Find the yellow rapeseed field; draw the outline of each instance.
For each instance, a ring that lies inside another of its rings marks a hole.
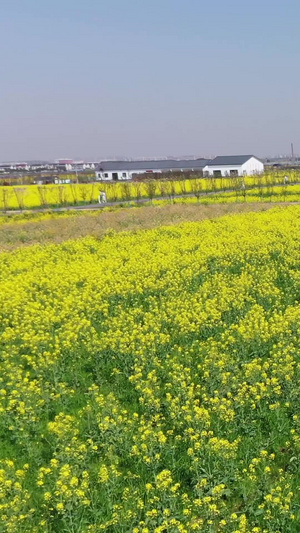
[[[0,254],[0,412],[0,531],[7,533],[193,533],[296,533],[300,531],[300,360],[299,356],[300,320],[300,208],[296,206],[142,231],[110,234],[99,240],[90,237],[58,244],[38,245]]]
[[[172,199],[175,195],[188,196],[198,198],[207,194],[222,194],[222,202],[225,191],[234,191],[233,198],[242,197],[247,192],[248,202],[254,195],[257,202],[257,197],[265,198],[274,195],[285,197],[295,193],[299,201],[299,188],[295,189],[292,185],[300,182],[300,174],[295,171],[288,171],[288,184],[284,185],[284,178],[285,172],[275,172],[266,173],[262,176],[249,176],[241,177],[207,178],[168,180],[155,180],[143,182],[117,182],[79,183],[47,185],[0,186],[0,210],[15,210],[62,207],[73,205],[85,205],[98,202],[99,190],[105,191],[108,202],[123,202],[157,198]],[[231,201],[232,194],[228,193],[226,201]]]

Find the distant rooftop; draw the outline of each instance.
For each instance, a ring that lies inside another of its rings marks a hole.
[[[208,166],[233,165],[235,166],[242,165],[250,159],[250,158],[254,157],[258,159],[256,156],[252,155],[236,155],[232,156],[218,156],[214,159],[208,163]]]
[[[199,158],[201,159],[185,160],[165,160],[133,161],[104,161],[99,164],[99,169],[105,171],[120,171],[149,170],[166,170],[187,169],[185,170],[201,169],[208,164],[210,160]]]

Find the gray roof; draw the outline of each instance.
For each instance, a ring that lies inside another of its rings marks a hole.
[[[255,156],[251,155],[238,155],[234,156],[219,156],[214,159],[208,163],[208,166],[212,166],[231,165],[236,166],[241,165],[248,161],[250,158],[254,157],[257,159],[259,159]]]
[[[201,169],[208,164],[210,160],[204,159],[196,159],[194,160],[160,160],[138,161],[104,161],[100,163],[98,170],[107,171],[118,171],[151,170],[153,171],[158,170],[162,170],[166,171],[170,170],[183,169],[188,170],[197,169]]]

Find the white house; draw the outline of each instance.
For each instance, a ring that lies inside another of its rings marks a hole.
[[[105,180],[127,180],[132,179],[135,174],[146,174],[167,172],[202,171],[204,166],[210,161],[200,158],[202,159],[184,160],[162,160],[140,161],[105,161],[101,162],[97,171],[96,172],[96,179],[100,181]]]
[[[219,156],[214,159],[207,164],[203,169],[204,175],[208,176],[221,177],[234,176],[253,175],[262,173],[264,170],[264,165],[262,161],[256,157],[252,155],[240,155],[236,156]]]

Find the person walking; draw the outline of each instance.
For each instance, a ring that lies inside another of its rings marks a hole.
[[[99,195],[98,200],[99,204],[102,204],[107,203],[106,195],[105,191],[99,191]]]

